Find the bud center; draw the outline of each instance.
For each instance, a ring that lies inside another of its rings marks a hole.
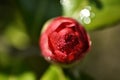
[[[59,50],[64,53],[66,54],[70,54],[74,49],[77,44],[79,44],[79,42],[78,37],[72,29],[73,28],[66,28],[62,30],[59,32],[59,35],[60,37],[57,44]]]

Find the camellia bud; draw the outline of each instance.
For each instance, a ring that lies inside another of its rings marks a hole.
[[[70,64],[82,59],[87,51],[89,50],[90,46],[90,41],[89,37],[83,26],[81,25],[75,20],[71,18],[62,17],[58,17],[53,19],[48,23],[48,24],[43,27],[45,27],[42,32],[41,35],[40,39],[39,43],[40,41],[40,45],[42,53],[42,54],[45,58],[46,59],[51,62],[53,62],[61,64]]]

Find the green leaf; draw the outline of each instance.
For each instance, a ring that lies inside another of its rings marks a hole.
[[[62,69],[60,67],[52,65],[53,66],[50,66],[43,76],[40,80],[68,80],[63,74]]]
[[[75,18],[76,19],[81,23],[84,25],[87,30],[94,30],[107,27],[115,24],[119,23],[120,19],[120,14],[119,16],[120,10],[120,0],[61,0],[61,3],[63,7],[63,15],[69,17]]]

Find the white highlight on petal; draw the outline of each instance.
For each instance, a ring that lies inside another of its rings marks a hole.
[[[51,58],[49,57],[45,57],[46,60],[51,61]]]

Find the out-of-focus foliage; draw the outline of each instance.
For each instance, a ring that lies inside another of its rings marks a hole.
[[[72,17],[76,19],[81,23],[84,25],[87,30],[94,30],[102,28],[109,27],[112,25],[116,24],[120,22],[120,14],[119,16],[120,10],[120,0],[61,0],[61,4],[63,5],[63,11],[64,9],[63,15],[65,16]]]
[[[48,19],[61,15],[62,11],[59,1],[60,0],[52,0],[54,1],[46,0],[1,0],[0,3],[0,80],[33,80],[40,79],[40,78],[48,67],[49,67],[49,65],[40,55],[40,50],[38,46],[39,44],[39,39],[40,33],[42,26]]]
[[[15,9],[11,3],[11,1],[9,0],[1,0],[0,3],[0,33],[2,33],[6,28],[8,24],[12,21],[13,21],[14,17]]]
[[[20,12],[23,19],[25,26],[26,24],[26,29],[28,33],[33,41],[34,42],[38,43],[38,42],[40,31],[42,27],[42,26],[45,22],[46,21],[51,18],[61,15],[62,11],[61,7],[59,3],[59,0],[52,0],[54,1],[46,0],[18,0],[16,1],[17,5],[17,6]]]

